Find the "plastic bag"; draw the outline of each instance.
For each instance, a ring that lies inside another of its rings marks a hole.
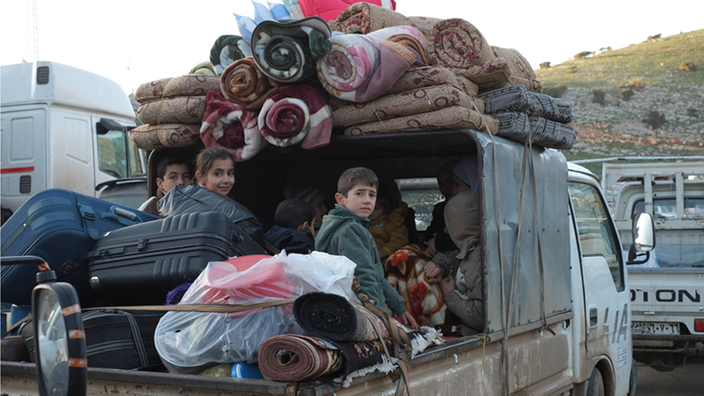
[[[296,297],[312,292],[324,292],[340,295],[351,301],[359,302],[352,289],[355,264],[345,257],[316,252],[309,255],[293,254],[287,256],[285,252],[269,258],[262,256],[243,256],[223,262],[210,262],[183,297],[180,304],[246,304],[267,302]],[[155,333],[156,348],[165,365],[170,371],[182,373],[197,373],[215,363],[241,362],[256,363],[259,348],[264,341],[274,336],[287,333],[302,334],[303,330],[296,324],[291,303],[242,313],[169,312],[160,320]]]

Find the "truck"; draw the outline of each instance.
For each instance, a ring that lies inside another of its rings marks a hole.
[[[6,219],[33,194],[49,188],[63,188],[91,196],[99,196],[96,186],[146,172],[144,154],[135,149],[129,140],[128,131],[135,126],[135,113],[128,97],[117,83],[105,77],[80,69],[55,62],[40,61],[0,66],[1,77],[0,108],[2,222]],[[142,198],[147,199],[145,190]]]
[[[434,181],[437,168],[446,161],[470,157],[476,159],[480,177],[484,319],[482,333],[429,348],[412,359],[406,378],[410,395],[635,395],[637,371],[631,348],[631,296],[625,258],[621,253],[621,241],[596,175],[581,166],[569,163],[560,151],[527,145],[477,131],[465,129],[404,133],[398,132],[355,136],[333,135],[328,147],[310,151],[298,149],[284,154],[271,145],[250,160],[236,164],[236,184],[229,196],[247,206],[267,228],[272,224],[274,211],[286,184],[316,185],[332,198],[339,175],[350,166],[365,166],[399,183],[405,201],[419,213],[426,215],[441,196]],[[330,381],[280,382],[264,379],[216,378],[166,372],[135,371],[90,367],[90,359],[86,370],[88,394],[277,395],[350,395],[393,394],[398,387],[386,374],[375,372],[354,379],[347,388]],[[36,367],[31,363],[2,361],[2,392],[10,394],[37,394]],[[147,169],[152,177],[159,155],[175,154],[163,149],[152,152]],[[635,239],[638,251],[648,251],[646,228]],[[638,216],[648,221],[648,213]],[[153,195],[156,186],[149,184]]]
[[[704,236],[704,157],[653,158],[644,162],[629,158],[607,161],[602,164],[602,188],[613,192],[613,215],[624,249],[628,250],[632,238],[631,217],[639,213],[648,213],[653,216],[655,229],[655,249],[646,256],[633,258],[643,264],[628,266],[632,319],[633,355],[638,362],[662,371],[668,371],[685,364],[700,364],[704,362]]]

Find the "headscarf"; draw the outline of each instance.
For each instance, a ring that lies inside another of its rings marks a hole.
[[[477,162],[477,158],[473,155],[464,158],[457,163],[453,169],[453,173],[464,183],[470,187],[473,192],[479,192],[479,176]]]
[[[444,213],[447,230],[454,243],[460,248],[460,252],[456,258],[463,259],[479,243],[481,236],[481,220],[480,197],[479,193],[471,191],[465,191],[457,194],[447,202]]]

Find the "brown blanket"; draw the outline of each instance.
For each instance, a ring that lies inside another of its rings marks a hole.
[[[345,135],[357,135],[377,133],[427,131],[445,129],[459,129],[468,128],[495,134],[498,129],[498,122],[494,117],[480,113],[474,110],[465,107],[457,106],[453,106],[430,112],[398,117],[382,121],[378,121],[361,124],[349,127],[344,132]]]
[[[409,91],[423,87],[447,84],[462,90],[470,96],[477,96],[479,88],[476,84],[464,77],[456,74],[446,67],[438,66],[424,66],[410,69],[401,76],[387,93],[392,94],[400,93]]]
[[[360,33],[365,34],[385,28],[393,26],[412,26],[418,29],[428,41],[430,36],[430,32],[434,23],[441,20],[436,18],[418,17],[407,17],[402,14],[392,10],[378,6],[363,2],[359,2],[351,5],[341,12],[336,19],[328,22],[331,30],[346,33]]]
[[[208,90],[220,91],[220,79],[214,76],[194,75],[185,75],[183,76],[166,78],[145,83],[139,86],[135,93],[135,99],[141,104],[166,98],[181,96],[205,96]]]
[[[260,69],[252,57],[246,57],[238,60],[228,66],[223,72],[220,78],[220,85],[223,96],[229,101],[240,105],[249,110],[259,110],[271,92],[282,84],[265,75]]]
[[[469,22],[458,18],[453,18],[437,22],[432,28],[428,42],[428,49],[431,59],[431,63],[448,67],[464,69],[475,65],[479,65],[489,61],[496,57],[487,41],[478,29]]]
[[[137,117],[145,124],[152,124],[156,125],[160,124],[173,123],[191,124],[198,123],[202,121],[205,108],[205,96],[180,96],[182,97],[165,98],[160,100],[144,103],[137,110]]]
[[[419,88],[406,92],[390,95],[385,95],[371,101],[363,103],[350,103],[333,111],[332,117],[335,126],[348,126],[388,119],[401,116],[405,116],[429,112],[452,106],[460,106],[470,108],[480,112],[484,112],[484,101],[477,98],[472,98],[463,91],[449,84],[439,85]]]
[[[150,150],[158,149],[166,147],[174,148],[191,146],[200,143],[200,124],[175,124],[170,124],[153,125],[145,124],[133,129],[130,133],[130,137],[135,147]]]

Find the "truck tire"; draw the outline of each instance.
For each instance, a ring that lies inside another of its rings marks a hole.
[[[599,370],[595,368],[592,373],[588,381],[588,385],[587,389],[586,396],[605,396],[605,392],[603,380],[602,376]]]

